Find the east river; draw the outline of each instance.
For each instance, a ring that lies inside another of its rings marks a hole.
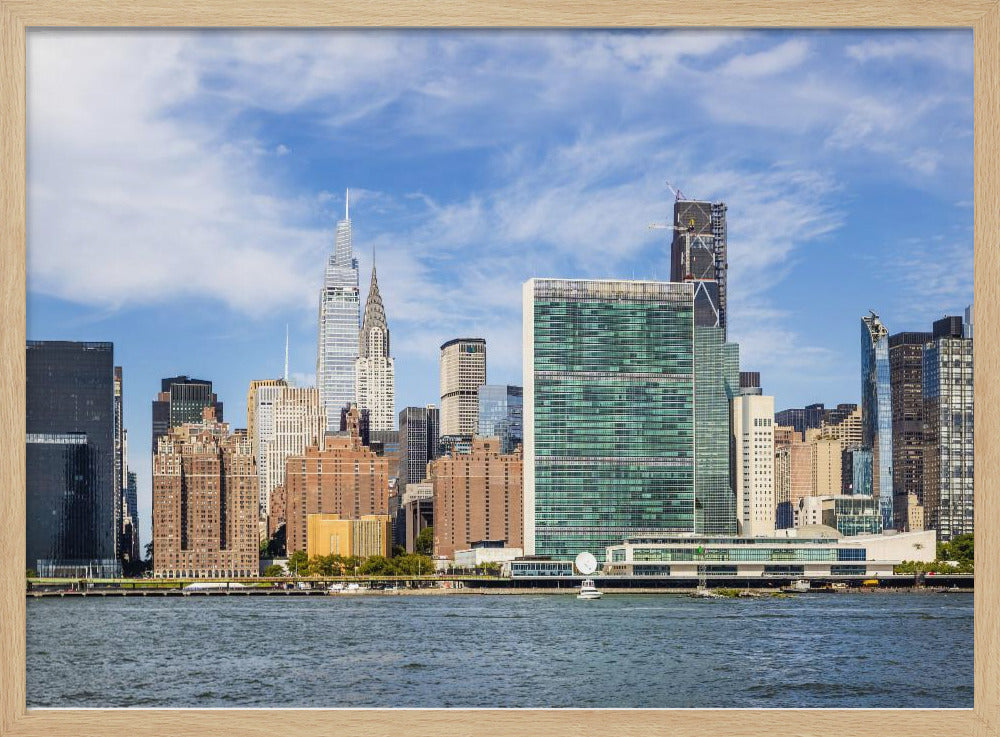
[[[565,707],[973,707],[973,598],[971,594],[809,594],[787,599],[698,600],[674,595],[607,595],[600,601],[581,601],[570,595],[331,596],[319,597],[52,598],[27,600],[27,702],[29,707]]]

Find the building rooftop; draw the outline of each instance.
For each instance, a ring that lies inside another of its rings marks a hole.
[[[449,346],[460,343],[473,343],[485,345],[486,342],[484,338],[456,338],[445,342],[439,347],[442,350]]]

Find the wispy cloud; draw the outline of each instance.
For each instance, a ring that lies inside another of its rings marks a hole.
[[[897,244],[895,255],[883,268],[898,290],[887,310],[888,315],[898,323],[911,326],[900,329],[916,329],[912,326],[925,325],[948,314],[961,314],[973,297],[973,252],[969,245],[972,233],[960,231],[947,234],[937,234],[922,238],[907,239]]]
[[[727,61],[719,71],[723,74],[744,78],[760,78],[782,73],[799,68],[806,59],[810,51],[810,44],[805,39],[792,39],[772,48],[760,52],[738,54]]]
[[[971,74],[973,66],[973,49],[967,38],[961,34],[943,34],[931,32],[903,35],[896,33],[876,39],[869,39],[860,43],[849,45],[844,52],[850,58],[860,63],[877,62],[895,62],[901,60],[914,60],[923,61],[938,67]]]
[[[195,32],[93,34],[32,31],[29,37],[29,287],[35,292],[113,310],[209,295],[235,314],[255,319],[286,309],[312,314],[322,263],[344,201],[334,185],[351,186],[358,247],[365,268],[374,247],[399,351],[423,356],[439,325],[494,334],[510,366],[516,365],[520,282],[533,275],[667,276],[667,236],[646,226],[671,217],[665,178],[677,182],[692,196],[729,202],[732,327],[746,354],[779,363],[777,346],[794,346],[786,360],[823,362],[824,353],[789,326],[788,312],[774,307],[774,292],[805,258],[806,248],[824,248],[848,220],[847,192],[860,166],[954,199],[953,183],[967,171],[957,152],[970,145],[971,117],[953,115],[964,98],[954,80],[971,85],[962,35],[862,39],[845,45],[826,33],[695,32]],[[864,73],[868,66],[901,59],[940,61],[944,81],[926,88]],[[313,158],[341,167],[331,176],[311,171]],[[386,182],[385,172],[402,172],[401,181]]]
[[[200,123],[167,114],[198,91],[199,79],[185,53],[187,42],[173,36],[151,47],[133,34],[109,43],[102,35],[60,36],[44,33],[30,36],[28,93],[31,119],[28,154],[29,286],[32,290],[85,304],[112,306],[211,296],[231,309],[253,315],[281,305],[305,305],[302,284],[317,281],[313,267],[323,250],[325,234],[308,223],[310,212],[306,204],[279,191],[262,177],[263,146],[248,138],[228,139]]]

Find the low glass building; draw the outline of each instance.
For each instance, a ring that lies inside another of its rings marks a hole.
[[[608,546],[604,574],[619,575],[684,577],[739,576],[755,577],[768,576],[874,576],[891,574],[894,566],[905,560],[932,561],[936,555],[934,531],[846,537],[829,527],[818,525],[798,529],[799,536],[750,538],[687,536],[631,538],[619,545]]]
[[[867,534],[878,534],[882,532],[882,517],[878,501],[870,496],[838,496],[833,499],[833,524],[840,533],[846,536],[853,536]]]
[[[563,561],[534,559],[514,560],[503,564],[504,575],[509,575],[514,578],[521,577],[530,577],[534,578],[541,577],[571,576],[575,575],[573,561]]]

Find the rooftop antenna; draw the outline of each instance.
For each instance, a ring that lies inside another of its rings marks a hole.
[[[284,376],[284,380],[287,385],[289,375],[289,336],[288,325],[286,322],[286,338],[285,355]]]
[[[345,196],[345,220],[349,220],[349,188],[347,188]]]

